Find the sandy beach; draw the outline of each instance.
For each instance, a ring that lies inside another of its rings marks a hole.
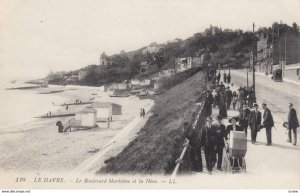
[[[110,98],[107,93],[103,92],[100,87],[91,87],[69,86],[64,87],[56,86],[51,86],[48,88],[42,88],[33,90],[37,94],[41,92],[48,92],[63,89],[63,92],[53,93],[51,95],[60,96],[66,99],[65,103],[73,103],[77,98],[83,102],[88,101],[92,98],[95,98],[91,101],[112,102],[122,105],[122,115],[113,116],[113,121],[108,129],[106,123],[99,123],[97,128],[86,130],[78,130],[71,132],[59,133],[55,123],[59,120],[67,122],[70,117],[46,119],[38,119],[29,123],[15,126],[6,131],[2,129],[0,136],[0,150],[1,154],[0,165],[0,170],[7,172],[14,171],[48,172],[65,171],[71,171],[83,162],[89,158],[102,150],[104,145],[108,143],[139,115],[140,108],[147,108],[154,103],[150,99],[140,100],[138,97],[132,96],[124,98]],[[68,111],[76,113],[88,105],[70,105]],[[54,113],[62,113],[66,112],[65,107],[55,101],[53,101],[57,109]],[[132,135],[127,135],[123,137],[132,137]],[[46,114],[49,109],[45,109]],[[43,97],[42,93],[39,97]],[[138,129],[134,131],[138,132]]]

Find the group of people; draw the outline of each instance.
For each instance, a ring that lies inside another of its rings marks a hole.
[[[223,75],[223,79],[224,83],[228,83],[228,85],[231,81],[231,78],[230,71],[227,76],[226,72],[224,72]],[[221,77],[220,71],[216,77],[216,80],[218,84],[219,84]]]
[[[218,170],[222,170],[223,149],[225,145],[225,141],[229,139],[229,135],[230,131],[240,131],[245,132],[246,136],[249,128],[251,132],[251,143],[255,145],[258,132],[264,128],[266,131],[266,146],[272,146],[272,129],[274,126],[274,122],[272,114],[266,103],[262,103],[263,112],[259,112],[259,105],[254,101],[256,101],[253,87],[245,88],[247,87],[240,87],[237,92],[235,91],[231,91],[229,86],[226,87],[221,81],[219,84],[220,78],[220,72],[214,80],[210,90],[207,91],[204,107],[207,116],[206,120],[206,124],[201,130],[200,128],[201,134],[197,133],[188,122],[185,122],[183,128],[183,136],[187,140],[184,146],[191,146],[190,156],[193,171],[199,172],[203,171],[201,152],[203,148],[208,172],[211,173],[213,167],[216,165]],[[292,103],[289,103],[289,107],[288,122],[286,123],[288,131],[288,142],[296,146],[297,142],[297,129],[299,125],[296,111]],[[227,118],[227,109],[231,109],[231,105],[234,110],[239,110],[239,115],[230,119],[227,127],[222,123],[222,119]],[[217,117],[217,124],[212,124],[212,108],[219,108],[219,114]],[[230,73],[229,75],[223,74],[224,82],[229,84],[231,80]],[[238,160],[239,163],[242,160]]]
[[[236,97],[236,93],[231,91],[228,85],[226,88],[222,81],[220,84],[214,84],[212,88],[212,89],[207,92],[205,108],[208,116],[209,115],[210,116],[212,112],[212,108],[219,108],[219,116],[223,118],[226,118],[227,116],[227,109],[229,109],[231,108],[231,104],[233,104],[233,108],[235,108],[235,104],[234,101]]]
[[[190,156],[192,165],[192,171],[199,172],[203,171],[202,158],[201,153],[201,149],[203,149],[205,157],[206,164],[208,172],[211,174],[213,167],[217,166],[218,170],[222,171],[223,149],[225,145],[225,140],[229,140],[229,135],[230,131],[242,131],[241,126],[237,125],[238,117],[234,117],[229,120],[230,125],[226,127],[222,122],[222,117],[218,116],[217,119],[217,124],[212,124],[213,120],[211,116],[206,117],[206,125],[202,129],[201,135],[196,134],[196,132],[191,126],[188,122],[185,122],[183,128],[183,136],[188,140],[183,146],[190,146],[191,148]]]

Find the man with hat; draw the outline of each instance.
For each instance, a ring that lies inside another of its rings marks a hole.
[[[259,127],[261,124],[261,113],[262,112],[258,111],[258,104],[255,103],[253,106],[254,106],[254,110],[250,112],[249,121],[248,119],[248,124],[251,130],[251,142],[254,144],[256,141],[257,133],[259,129]]]
[[[187,139],[187,143],[184,144],[184,146],[189,145],[191,146],[190,158],[192,163],[192,171],[199,172],[203,171],[202,170],[202,165],[201,148],[200,139],[193,128],[191,126],[188,122],[185,122],[183,126],[183,136]]]
[[[226,108],[229,109],[231,104],[232,98],[232,91],[231,91],[229,86],[228,85],[225,92],[226,104]]]
[[[271,112],[267,107],[266,103],[263,103],[262,106],[263,110],[264,108],[263,119],[263,124],[264,128],[266,128],[267,145],[267,146],[271,146],[272,142],[272,135],[271,130],[274,125],[273,117],[272,116]]]
[[[240,125],[247,135],[248,121],[249,123],[250,110],[245,103],[243,106],[243,109],[240,109],[239,112],[239,121]]]
[[[294,137],[294,141],[293,145],[296,146],[297,140],[297,129],[299,126],[299,124],[296,111],[294,108],[292,103],[289,103],[289,108],[290,110],[288,116],[288,142],[291,143],[292,143],[292,132],[293,130]]]
[[[225,126],[226,125],[222,124],[222,117],[218,116],[217,119],[218,122],[216,126],[217,126],[216,135],[216,144],[217,148],[216,152],[217,162],[217,169],[221,171],[222,165],[223,153],[223,149],[225,145],[224,143],[225,131]]]
[[[211,174],[215,159],[215,150],[217,149],[215,139],[216,141],[216,126],[214,125],[212,125],[212,117],[210,116],[209,115],[206,119],[206,125],[207,126],[203,127],[201,137],[201,143],[204,149],[206,163],[208,172]]]

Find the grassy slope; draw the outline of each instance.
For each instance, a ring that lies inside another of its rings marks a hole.
[[[179,78],[186,80],[174,86],[159,97],[153,110],[153,114],[149,119],[146,124],[141,130],[138,137],[129,144],[119,155],[108,160],[107,166],[101,169],[98,173],[138,173],[149,174],[153,173],[160,174],[170,173],[174,167],[174,162],[182,150],[182,140],[181,136],[182,132],[181,128],[184,122],[187,121],[192,122],[197,108],[195,104],[199,99],[203,90],[205,76],[201,71],[189,78],[189,73],[177,75],[176,79]]]

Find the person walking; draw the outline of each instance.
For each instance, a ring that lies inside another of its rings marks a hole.
[[[219,72],[216,79],[217,79],[217,83],[219,84],[221,76],[220,72]]]
[[[143,117],[144,117],[146,113],[145,114],[145,110],[146,109],[142,108]]]
[[[248,97],[248,105],[251,109],[252,108],[255,101],[255,99],[254,92],[252,87],[249,88]]]
[[[206,119],[206,126],[202,129],[201,140],[201,144],[204,149],[206,163],[207,165],[207,169],[209,173],[210,174],[211,174],[214,163],[215,153],[216,149],[217,149],[215,141],[216,139],[216,126],[212,125],[212,117],[208,116]]]
[[[230,109],[230,107],[232,99],[232,92],[229,87],[230,86],[228,86],[225,93],[226,103],[226,108],[229,109]]]
[[[210,91],[207,91],[206,99],[205,104],[206,115],[209,116],[212,114],[212,110],[213,98],[212,93],[211,95]]]
[[[231,81],[231,77],[230,72],[227,77],[227,82],[229,85]]]
[[[227,80],[227,76],[225,72],[223,74],[223,81],[225,84]]]
[[[216,89],[213,89],[212,95],[213,99],[213,107],[216,108],[217,102],[217,94]]]
[[[222,171],[222,165],[223,153],[223,149],[225,145],[224,143],[225,131],[226,131],[225,126],[222,122],[222,117],[218,116],[217,118],[218,124],[217,123],[216,138],[216,147],[217,145],[216,156],[215,156],[217,159],[217,169],[221,171]]]
[[[223,92],[225,91],[221,92],[220,97],[219,112],[219,116],[223,118],[226,118],[227,116],[226,101],[225,92]]]
[[[190,145],[191,149],[190,153],[190,157],[192,164],[192,171],[198,172],[202,172],[203,168],[202,164],[201,149],[201,145],[199,135],[197,135],[195,131],[188,122],[185,122],[183,126],[183,136],[186,138],[187,142],[183,145],[185,146]]]
[[[243,110],[242,108],[239,112],[239,118],[240,122],[239,120],[240,125],[247,135],[247,133],[248,123],[250,114],[250,110],[245,103],[243,106]]]
[[[289,108],[290,110],[288,116],[288,142],[291,143],[292,143],[292,133],[293,131],[294,139],[293,145],[296,146],[297,140],[297,129],[299,126],[299,122],[297,116],[296,110],[294,108],[292,103],[289,103]]]
[[[237,90],[239,90],[238,97],[238,109],[242,109],[243,108],[244,100],[244,93],[242,88],[241,87]]]
[[[248,91],[246,87],[243,88],[244,98],[244,104],[248,104]]]
[[[236,93],[236,91],[233,91],[232,97],[232,101],[233,109],[235,110],[236,109],[236,105],[237,103],[238,97]]]
[[[274,123],[272,115],[270,110],[268,109],[266,104],[264,102],[262,105],[263,110],[264,108],[263,119],[263,125],[266,130],[267,146],[271,146],[272,144],[272,135],[271,130],[274,125]]]
[[[253,107],[254,105],[254,110],[250,112],[249,121],[248,119],[248,124],[251,130],[251,140],[252,144],[256,143],[256,139],[258,130],[259,130],[259,126],[261,125],[261,113],[262,112],[258,111],[258,104],[254,104]]]

